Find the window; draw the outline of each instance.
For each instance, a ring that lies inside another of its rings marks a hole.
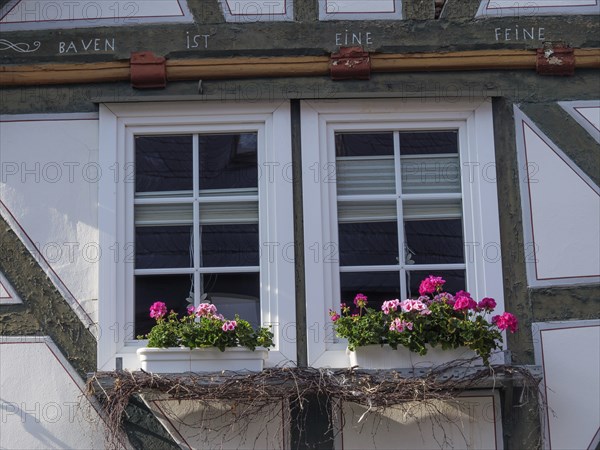
[[[99,312],[101,331],[98,358],[100,370],[115,368],[115,358],[121,357],[125,368],[137,368],[135,350],[144,344],[134,337],[146,333],[154,322],[148,316],[149,306],[157,300],[165,301],[168,307],[183,314],[188,305],[210,300],[227,317],[237,314],[255,324],[272,325],[277,348],[270,352],[269,364],[295,359],[295,329],[288,329],[294,322],[294,282],[291,180],[288,175],[291,164],[289,109],[288,104],[276,106],[208,104],[163,104],[102,105],[100,114],[101,128],[100,151],[103,173],[112,175],[104,178],[100,188],[99,226],[104,257],[101,261]]]
[[[155,322],[148,315],[149,308],[156,299],[170,299],[168,306],[183,315],[190,304],[198,305],[202,301],[211,301],[225,317],[233,317],[236,313],[256,326],[260,324],[260,304],[257,133],[252,132],[221,134],[161,135],[134,136],[135,158],[135,193],[134,200],[135,244],[135,335],[146,334]]]
[[[476,296],[494,296],[502,306],[502,285],[491,104],[484,102],[457,104],[452,106],[401,101],[358,101],[354,102],[304,102],[302,112],[303,184],[304,206],[309,364],[317,366],[345,366],[345,344],[334,337],[328,314],[329,308],[339,310],[340,301],[351,302],[357,292],[365,293],[374,307],[386,299],[417,297],[419,281],[430,273],[444,276],[450,292],[466,288]]]

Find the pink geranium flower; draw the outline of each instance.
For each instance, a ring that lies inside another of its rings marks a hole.
[[[478,308],[489,311],[491,311],[496,307],[496,303],[494,299],[492,298],[486,297],[481,300],[478,304]]]
[[[341,316],[336,312],[330,309],[329,312],[330,317],[333,322],[335,322],[340,319]]]
[[[419,290],[420,295],[432,294],[439,290],[444,285],[445,281],[442,277],[430,275],[423,280],[420,285]]]
[[[449,293],[445,292],[441,292],[443,293],[438,294],[434,297],[434,301],[437,302],[442,302],[452,306],[454,305],[455,299],[453,295]]]
[[[401,302],[397,299],[393,299],[393,300],[384,301],[384,302],[381,308],[384,313],[384,314],[388,315],[393,311],[397,311],[398,307],[399,307]]]
[[[470,293],[461,290],[456,293],[455,297],[454,310],[462,310],[471,309],[473,310],[477,308],[477,302],[471,298]]]
[[[367,296],[361,293],[358,293],[355,298],[354,300],[354,304],[358,307],[360,308],[364,307],[368,303],[367,300]]]
[[[492,318],[492,323],[496,324],[496,325],[500,330],[504,330],[509,329],[513,333],[517,331],[518,325],[518,321],[516,317],[510,313],[506,312],[501,315],[497,315]]]
[[[237,324],[238,323],[234,320],[230,321],[225,321],[222,326],[222,330],[226,332],[235,330]]]
[[[402,332],[406,329],[411,330],[413,329],[413,323],[408,321],[403,320],[399,318],[395,318],[390,325],[390,331]]]
[[[150,317],[156,319],[157,319],[161,318],[165,316],[167,312],[167,308],[165,303],[158,301],[151,305],[150,310]]]
[[[196,310],[196,315],[199,317],[206,317],[210,318],[214,317],[217,313],[217,309],[215,305],[210,303],[203,303],[199,304]]]
[[[418,300],[406,299],[408,300],[403,300],[400,304],[402,311],[406,312],[417,311],[424,311],[428,309],[426,303],[425,305],[422,301]]]

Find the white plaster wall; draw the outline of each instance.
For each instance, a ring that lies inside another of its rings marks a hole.
[[[319,16],[320,20],[397,20],[402,19],[402,4],[401,0],[319,0]]]
[[[235,450],[250,449],[270,449],[275,450],[289,448],[289,429],[286,425],[288,416],[283,401],[273,403],[263,408],[231,402],[220,402],[216,401],[208,403],[191,400],[164,400],[159,398],[151,399],[147,396],[143,399],[149,407],[178,444],[183,448],[196,450],[205,449]],[[244,417],[235,414],[239,411]]]
[[[520,160],[519,167],[522,176],[521,191],[525,240],[525,252],[529,285],[554,285],[597,282],[600,278],[600,188],[536,127],[534,123],[517,108],[515,108],[516,129],[518,152]]]
[[[44,338],[11,338],[3,337],[0,341],[0,448],[13,450],[58,449],[101,449],[105,447],[104,432],[104,423],[93,406],[83,395],[82,381],[67,369],[68,365],[53,344]]]
[[[119,0],[83,1],[57,0],[53,1],[45,0],[9,0],[0,10],[0,21],[3,31],[11,31],[15,30],[71,28],[129,25],[157,22],[193,22],[192,17],[187,6],[186,0],[162,0],[140,1]],[[32,50],[24,43],[14,42],[9,42],[5,40],[4,44],[9,47],[22,49],[25,44],[27,51],[35,51],[40,47],[40,43],[36,42]],[[73,41],[74,47],[84,46],[94,48],[95,43],[87,39],[83,41]],[[104,46],[104,37],[100,40]],[[71,41],[66,41],[67,48]]]
[[[478,11],[476,17],[511,17],[549,15],[590,14],[598,14],[600,10],[598,0],[492,0],[482,0]]]
[[[368,407],[350,403],[343,403],[344,425],[337,437],[336,448],[347,450],[354,449],[390,449],[388,450],[449,448],[456,449],[502,449],[502,432],[499,407],[497,397],[491,393],[487,395],[476,394],[453,402],[433,401],[429,404],[421,403],[409,403],[388,408],[381,413],[370,411]]]
[[[219,0],[226,21],[233,22],[276,21],[285,21],[293,20],[293,0]]]
[[[92,321],[96,322],[96,300],[98,296],[98,265],[99,257],[97,213],[98,183],[101,177],[115,174],[100,174],[98,162],[98,119],[74,120],[32,120],[25,115],[18,118],[0,122],[0,211],[24,242],[29,238],[39,250],[41,264],[59,289],[63,283],[68,292],[62,291],[65,297],[73,297],[76,303],[82,305]]]
[[[546,440],[545,447],[555,450],[570,449],[595,449],[600,442],[600,346],[600,321],[580,321],[541,323],[533,324],[534,337],[536,346],[536,363],[542,366],[544,377],[544,390],[547,403],[545,408],[546,416]]]
[[[579,276],[600,276],[600,196],[577,173],[570,168],[535,131],[526,125],[524,132],[528,162],[531,164],[529,185],[534,236],[537,249],[537,266],[538,278],[544,279]]]

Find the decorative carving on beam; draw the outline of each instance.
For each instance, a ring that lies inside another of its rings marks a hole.
[[[559,43],[545,42],[543,48],[537,49],[536,70],[539,75],[547,75],[570,76],[574,75],[575,69],[575,60],[574,49],[563,43]]]
[[[369,53],[365,51],[360,47],[341,47],[339,52],[331,55],[330,64],[330,73],[332,80],[347,80],[351,79],[358,80],[366,80],[370,79],[371,67],[371,59]]]

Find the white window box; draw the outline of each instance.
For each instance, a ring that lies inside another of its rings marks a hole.
[[[387,345],[371,345],[358,347],[353,351],[346,350],[350,361],[350,367],[356,366],[366,369],[387,369],[410,368],[431,368],[440,365],[450,363],[457,360],[470,360],[466,364],[472,365],[476,364],[481,366],[482,362],[480,358],[474,359],[476,355],[473,351],[465,347],[461,347],[454,349],[443,350],[440,346],[432,348],[428,346],[428,351],[426,355],[420,355],[404,347],[400,346],[395,350]]]
[[[268,350],[259,346],[253,351],[244,347],[231,347],[222,352],[217,348],[196,348],[192,349],[179,347],[159,348],[142,347],[137,349],[137,354],[143,370],[148,372],[165,373],[206,372],[237,371],[245,370],[252,371],[262,371],[264,362],[268,356]]]

